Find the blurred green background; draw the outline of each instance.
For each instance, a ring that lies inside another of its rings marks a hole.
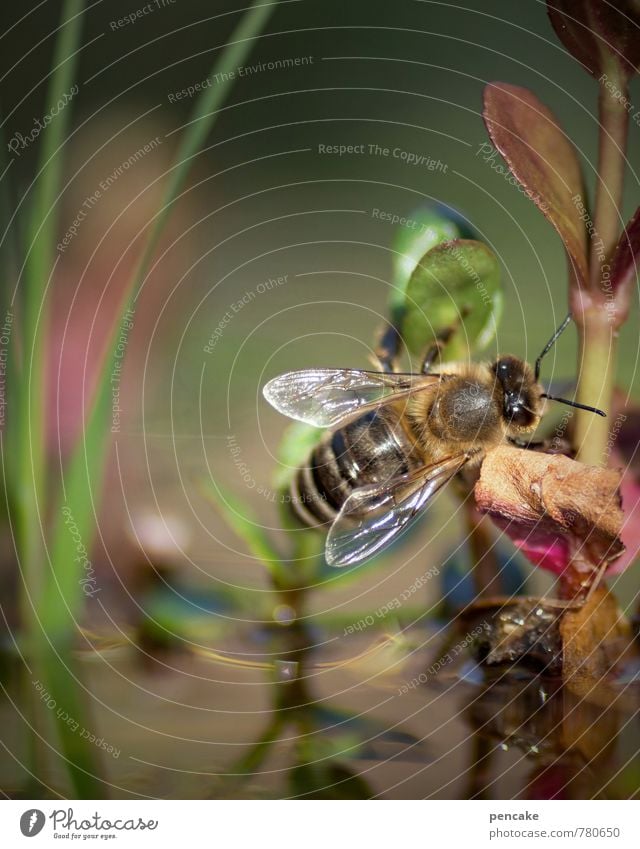
[[[286,369],[310,366],[367,366],[375,331],[385,318],[391,280],[394,227],[373,211],[409,216],[425,201],[440,201],[458,209],[501,260],[507,302],[494,349],[533,360],[567,311],[566,264],[559,237],[531,202],[477,154],[487,137],[480,113],[483,85],[499,79],[530,88],[553,110],[577,146],[591,197],[597,148],[596,84],[565,52],[552,32],[543,2],[510,4],[487,0],[471,5],[413,0],[290,1],[280,3],[235,87],[195,166],[162,245],[163,254],[144,290],[128,342],[121,431],[115,435],[95,562],[103,595],[88,603],[87,620],[99,630],[136,617],[139,546],[158,555],[186,585],[236,587],[257,610],[269,588],[262,565],[250,558],[201,493],[201,479],[211,476],[247,502],[266,527],[280,527],[272,481],[275,452],[286,423],[261,398],[263,383]],[[61,239],[91,194],[141,146],[158,137],[159,146],[120,176],[87,215],[56,269],[50,376],[50,448],[54,459],[77,430],[82,388],[91,387],[91,361],[98,356],[123,283],[122,267],[131,268],[140,229],[157,208],[160,181],[195,100],[175,94],[206,79],[216,50],[227,42],[243,4],[179,0],[122,27],[112,24],[144,4],[109,1],[92,5],[87,13],[61,218]],[[5,139],[28,132],[42,112],[60,3],[44,2],[31,10],[5,3],[0,11],[4,73],[1,92]],[[349,616],[387,601],[425,572],[425,544],[431,561],[442,562],[461,532],[451,501],[441,500],[434,522],[407,543],[402,558],[381,558],[387,566],[341,588],[327,587],[312,598],[312,611]],[[622,334],[619,383],[637,396],[638,299]],[[544,379],[571,380],[575,373],[576,334],[568,331],[545,362]],[[640,127],[631,122],[625,221],[639,204]],[[17,204],[32,180],[37,144],[31,144],[12,165]],[[619,579],[622,605],[636,598],[637,570]],[[395,149],[438,163],[433,170],[392,155]],[[356,145],[363,153],[321,153],[321,146]],[[424,606],[438,598],[434,582],[425,588]],[[149,520],[162,515],[174,539]],[[635,80],[630,95],[640,110],[640,88]],[[542,590],[549,582],[538,573],[531,586]]]
[[[405,2],[281,2],[247,64],[255,69],[239,77],[205,149],[196,159],[190,187],[176,210],[161,262],[150,279],[129,343],[122,432],[116,436],[119,466],[111,475],[107,523],[113,523],[113,547],[121,545],[119,530],[138,512],[169,512],[188,524],[191,541],[183,567],[196,580],[201,573],[250,587],[261,584],[262,569],[244,558],[233,538],[197,492],[196,481],[209,474],[249,500],[265,525],[278,525],[270,484],[274,453],[285,423],[260,397],[263,382],[289,367],[365,365],[389,295],[395,228],[372,211],[410,216],[423,201],[439,200],[459,209],[500,258],[507,301],[495,348],[533,360],[567,310],[565,260],[559,238],[534,205],[477,154],[487,137],[480,113],[484,83],[501,79],[531,88],[556,114],[576,144],[592,196],[597,138],[596,83],[566,54],[550,28],[544,4]],[[214,53],[228,39],[241,5],[190,1],[158,8],[125,27],[113,23],[139,6],[117,2],[94,4],[87,15],[70,149],[69,180],[62,199],[61,237],[88,196],[139,146],[158,136],[162,143],[116,183],[89,214],[59,265],[59,289],[78,292],[74,315],[62,297],[61,320],[73,322],[82,303],[96,310],[97,331],[74,350],[66,337],[62,357],[100,349],[100,316],[118,295],[117,262],[157,204],[157,185],[194,101],[174,94],[207,78]],[[27,131],[42,112],[46,78],[60,3],[48,2],[21,20],[23,11],[4,4],[4,137]],[[575,333],[569,331],[545,363],[544,379],[570,380],[575,373]],[[620,384],[633,390],[638,358],[637,310],[621,334]],[[55,444],[74,423],[73,400],[65,397],[65,385],[90,379],[62,366]],[[639,128],[631,121],[625,220],[638,203]],[[18,186],[27,189],[36,152],[34,143],[13,164]],[[320,145],[362,145],[364,152],[341,156],[319,152]],[[393,157],[396,148],[436,162],[434,170]],[[118,559],[104,552],[106,578],[118,589]],[[219,322],[231,311],[211,354],[204,351]],[[261,63],[298,59],[298,66],[263,68]],[[286,281],[262,292],[258,284],[286,275]],[[374,145],[391,150],[388,156],[368,152]],[[232,435],[241,451],[233,457],[228,446]],[[640,94],[634,81],[631,100]]]

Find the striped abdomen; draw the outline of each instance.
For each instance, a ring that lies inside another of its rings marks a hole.
[[[416,456],[414,447],[403,426],[398,413],[390,406],[361,416],[339,430],[327,434],[312,453],[307,464],[298,471],[291,488],[292,502],[296,514],[307,524],[315,525],[332,522],[345,501],[354,489],[369,484],[384,482],[421,466],[424,461]]]

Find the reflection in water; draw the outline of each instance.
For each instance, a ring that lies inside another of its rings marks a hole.
[[[92,706],[97,732],[122,752],[122,757],[105,761],[116,795],[223,798],[553,798],[630,797],[640,788],[637,730],[640,685],[633,660],[615,680],[578,696],[562,685],[561,678],[507,665],[489,668],[474,661],[467,648],[456,653],[461,637],[450,629],[414,628],[392,638],[372,631],[340,640],[294,621],[287,625],[274,624],[242,643],[236,635],[218,648],[192,645],[190,652],[162,652],[155,662],[135,651],[129,634],[120,641],[83,634],[98,650],[81,654],[90,688],[100,699]],[[3,790],[16,794],[19,786],[14,777],[1,776]],[[59,771],[48,778],[48,786],[64,793]],[[0,710],[0,722],[10,710],[7,703]],[[114,716],[124,712],[126,721],[115,723]],[[132,688],[140,687],[140,695],[132,700]],[[451,662],[438,662],[447,653]]]
[[[470,797],[491,798],[497,770],[490,767],[496,753],[514,748],[525,755],[531,768],[526,781],[513,796],[533,799],[546,798],[589,798],[595,795],[609,796],[608,788],[616,772],[616,740],[622,720],[612,692],[612,704],[606,708],[573,694],[557,678],[536,676],[512,670],[506,673],[491,672],[480,693],[474,695],[465,711],[465,716],[473,732],[474,746],[474,760],[466,795]]]
[[[273,681],[272,685],[273,717],[265,733],[242,759],[231,766],[230,775],[238,779],[253,777],[280,746],[288,750],[286,792],[288,797],[326,799],[368,799],[376,794],[358,768],[361,763],[399,757],[405,750],[411,752],[411,759],[421,760],[421,741],[412,735],[384,724],[379,718],[345,708],[342,699],[339,707],[319,698],[313,693],[317,677],[330,672],[361,669],[372,662],[394,639],[378,640],[355,655],[348,655],[336,660],[321,660],[313,646],[312,634],[302,623],[296,623],[275,635],[276,651],[285,659],[273,662]]]

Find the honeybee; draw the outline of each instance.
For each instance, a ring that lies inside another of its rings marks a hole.
[[[464,467],[480,466],[487,452],[507,441],[523,447],[523,438],[538,428],[546,400],[554,400],[603,415],[602,411],[547,394],[539,382],[541,361],[571,320],[568,315],[536,361],[535,368],[515,356],[503,355],[491,363],[443,363],[436,374],[431,369],[453,329],[446,330],[427,351],[420,372],[397,373],[393,369],[398,343],[397,331],[389,327],[378,350],[382,371],[322,368],[290,371],[268,382],[262,391],[267,401],[285,416],[329,430],[291,481],[291,500],[298,517],[309,526],[330,525],[325,548],[327,563],[340,567],[359,563],[384,548],[426,508],[443,486]]]

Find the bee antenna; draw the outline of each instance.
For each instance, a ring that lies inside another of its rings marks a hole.
[[[543,358],[551,349],[559,337],[564,331],[572,319],[571,313],[569,313],[561,324],[556,330],[550,340],[548,341],[543,350],[536,360],[535,365],[535,379],[538,383],[541,369],[541,363]],[[555,400],[562,400],[560,399],[552,399]]]
[[[603,417],[606,417],[606,413],[600,409],[586,405],[581,404],[577,402],[543,393],[542,392],[541,397],[550,400],[559,402],[572,407],[595,413]]]

